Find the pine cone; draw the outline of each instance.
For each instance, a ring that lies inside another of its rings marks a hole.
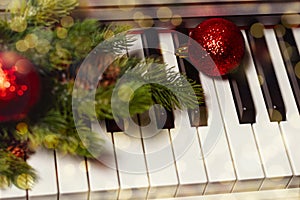
[[[99,84],[100,86],[105,87],[115,84],[120,73],[120,67],[114,65],[110,65],[103,74]]]
[[[17,157],[24,159],[27,159],[30,152],[28,148],[27,142],[20,142],[16,141],[18,142],[13,142],[9,147],[8,145],[7,150],[11,152],[11,153]]]

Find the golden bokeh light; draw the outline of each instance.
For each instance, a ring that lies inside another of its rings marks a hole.
[[[120,100],[124,102],[128,102],[133,98],[134,94],[134,90],[128,85],[121,85],[118,91],[118,96]]]
[[[259,38],[263,37],[264,33],[263,31],[264,29],[264,25],[260,23],[255,23],[251,26],[250,31],[251,35],[256,38]]]
[[[38,41],[38,37],[34,34],[27,34],[24,40],[28,43],[28,47],[31,48],[33,48],[37,45]]]
[[[16,127],[17,132],[21,135],[25,135],[24,134],[28,133],[28,126],[25,122],[21,122],[17,124]]]
[[[16,42],[16,48],[18,51],[23,52],[27,51],[29,47],[29,43],[28,45],[27,41],[24,40],[20,40]]]
[[[270,13],[272,9],[270,5],[266,4],[261,4],[263,5],[258,6],[258,10],[261,14]]]
[[[157,16],[160,21],[165,22],[169,21],[172,17],[173,14],[171,9],[168,7],[161,7],[159,8],[158,8],[157,12]]]
[[[59,143],[59,137],[57,135],[53,134],[48,134],[50,135],[46,135],[44,138],[43,144],[48,148],[51,149],[53,149],[57,147]]]
[[[297,27],[300,23],[300,15],[298,14],[285,14],[281,16],[281,22],[285,27],[289,28],[293,27]]]
[[[69,28],[73,26],[74,24],[74,19],[70,16],[67,16],[63,17],[60,21],[61,25],[66,28]]]
[[[46,39],[41,39],[37,41],[39,42],[38,43],[36,47],[34,48],[36,49],[38,53],[43,54],[44,54],[48,53],[51,47],[50,42]]]
[[[14,31],[18,32],[22,32],[26,30],[27,26],[27,20],[26,22],[25,18],[17,16],[13,18],[12,17],[10,24],[10,28]]]
[[[139,21],[138,23],[140,27],[144,28],[148,28],[153,26],[154,22],[152,18],[150,17],[152,16],[145,15],[145,19]]]
[[[136,1],[134,0],[119,0],[119,9],[123,11],[128,12],[134,9],[135,7]]]
[[[286,28],[282,25],[280,24],[275,26],[275,30],[277,34],[279,37],[283,37],[286,33]]]
[[[283,118],[281,114],[278,110],[274,109],[270,109],[269,111],[272,121],[282,121]]]
[[[182,22],[182,17],[179,15],[173,15],[171,21],[172,25],[177,26],[179,26]]]
[[[139,12],[135,12],[133,16],[134,21],[138,23],[140,20],[144,20],[145,17],[143,13],[138,11]]]
[[[61,27],[57,27],[56,32],[58,38],[62,39],[66,38],[68,34],[68,30],[65,28]]]

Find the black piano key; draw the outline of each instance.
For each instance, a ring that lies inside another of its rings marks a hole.
[[[124,121],[121,119],[115,119],[118,120],[118,124],[115,120],[111,119],[105,119],[106,129],[107,132],[120,132],[124,131]]]
[[[162,54],[160,48],[160,43],[159,36],[157,30],[153,29],[146,29],[142,35],[142,40],[144,48],[144,53],[146,58],[152,58],[156,59],[157,62],[162,62],[163,64],[163,59]],[[158,128],[170,129],[174,128],[174,119],[173,112],[169,110],[160,108],[155,108],[155,112],[157,123]],[[164,114],[165,115],[167,116],[166,120],[164,124],[160,124],[164,122],[160,119],[164,118]]]
[[[300,72],[295,72],[296,66],[299,65],[300,61],[300,50],[297,50],[297,45],[293,34],[291,29],[289,28],[283,28],[283,26],[278,25],[280,26],[275,27],[275,30],[280,49],[285,65],[289,80],[294,96],[297,106],[299,114],[300,112],[300,75],[299,77]],[[283,30],[280,28],[282,26]],[[298,73],[298,77],[297,75],[296,73]]]
[[[280,90],[271,59],[266,42],[264,35],[260,38],[256,38],[251,35],[250,31],[248,31],[247,34],[249,40],[252,53],[256,69],[261,83],[261,87],[265,103],[268,110],[269,116],[271,121],[286,121],[286,113],[284,103],[281,95]],[[277,116],[279,111],[280,117]]]
[[[198,108],[194,109],[188,109],[188,113],[191,126],[194,127],[203,126],[207,126],[208,119],[208,115],[206,106],[204,101],[200,103],[199,104]],[[198,70],[191,64],[188,58],[189,57],[183,58],[179,56],[177,56],[177,61],[179,69],[181,73],[185,73],[187,77],[188,78],[192,80],[197,84],[201,85],[201,81],[200,79]],[[176,31],[183,33],[184,35],[173,33],[173,37],[174,45],[176,49],[183,46],[187,44],[188,40],[188,29],[185,28],[181,28]]]
[[[253,99],[251,93],[248,82],[247,81],[244,69],[245,66],[241,65],[236,71],[229,74],[228,78],[233,96],[236,110],[238,115],[239,121],[241,124],[248,123],[255,123],[255,115],[256,117],[254,102],[253,104]]]

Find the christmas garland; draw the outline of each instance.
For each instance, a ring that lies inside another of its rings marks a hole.
[[[13,184],[22,189],[29,189],[36,180],[37,176],[33,168],[26,163],[26,158],[41,146],[45,148],[79,156],[92,157],[79,137],[76,128],[87,133],[90,145],[99,145],[100,138],[86,126],[84,120],[87,116],[82,116],[82,126],[75,124],[72,111],[72,93],[77,69],[85,58],[98,44],[111,38],[106,44],[108,59],[111,57],[116,58],[103,74],[96,91],[95,102],[98,120],[113,119],[110,100],[112,96],[114,86],[122,75],[127,74],[147,81],[158,80],[166,82],[182,95],[175,96],[169,88],[163,87],[158,84],[147,84],[135,91],[134,96],[130,101],[130,115],[146,112],[154,103],[158,103],[169,109],[184,106],[194,108],[202,99],[200,86],[190,82],[197,96],[196,101],[187,94],[185,89],[187,85],[178,74],[170,70],[165,70],[165,64],[156,64],[156,69],[149,73],[145,73],[155,60],[150,59],[142,60],[122,56],[118,56],[120,52],[128,47],[132,41],[125,40],[123,32],[129,30],[128,26],[105,25],[94,19],[74,20],[70,15],[78,4],[77,0],[12,0],[7,8],[5,19],[0,20],[0,45],[2,54],[0,55],[0,107],[10,103],[2,98],[7,95],[6,90],[10,89],[11,94],[20,86],[20,92],[26,93],[27,88],[23,85],[14,84],[3,82],[1,75],[14,77],[15,68],[5,69],[5,57],[15,55],[20,56],[34,65],[40,80],[39,91],[39,98],[21,117],[7,118],[7,113],[0,112],[0,134],[0,188],[4,188]],[[126,112],[123,113],[120,108],[120,115],[126,118]],[[18,95],[11,98],[18,103]],[[137,65],[139,70],[134,70]],[[81,109],[88,109],[88,106]]]

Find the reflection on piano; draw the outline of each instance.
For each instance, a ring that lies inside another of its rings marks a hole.
[[[92,0],[82,1],[74,14],[77,18],[92,17],[106,22],[127,23],[135,27],[144,26],[164,27],[169,31],[157,31],[147,35],[143,33],[131,33],[136,40],[135,44],[128,49],[128,54],[142,57],[150,55],[142,50],[147,47],[147,42],[157,42],[161,49],[159,56],[170,66],[175,66],[174,70],[184,71],[189,77],[202,84],[205,95],[205,104],[208,116],[206,124],[198,121],[204,119],[192,111],[173,111],[174,127],[167,127],[153,137],[132,137],[119,130],[117,132],[105,131],[106,137],[114,145],[107,145],[102,158],[107,163],[111,163],[109,167],[99,162],[79,157],[73,157],[41,149],[27,161],[38,170],[40,181],[31,191],[23,191],[13,187],[7,190],[0,190],[0,199],[40,199],[44,200],[87,199],[95,200],[102,199],[156,199],[160,198],[181,199],[300,199],[300,158],[298,154],[300,141],[299,90],[300,84],[300,14],[300,1],[220,0],[201,0],[167,0],[163,3],[157,0],[127,1],[107,0],[98,1]],[[177,31],[186,32],[208,17],[225,17],[234,22],[241,28],[246,44],[246,55],[239,71],[227,77],[212,78],[196,71],[190,72],[191,68],[186,60],[176,57],[174,53],[185,42]],[[128,165],[143,169],[146,173],[128,173]],[[193,138],[185,152],[181,152],[187,136]],[[122,150],[144,156],[136,157],[123,157]],[[134,134],[144,136],[148,130],[136,129]],[[173,161],[156,171],[165,159]],[[164,146],[164,157],[151,153],[160,151]],[[112,130],[102,122],[102,130]],[[209,139],[216,134],[212,143]],[[285,28],[292,24],[292,28]]]

